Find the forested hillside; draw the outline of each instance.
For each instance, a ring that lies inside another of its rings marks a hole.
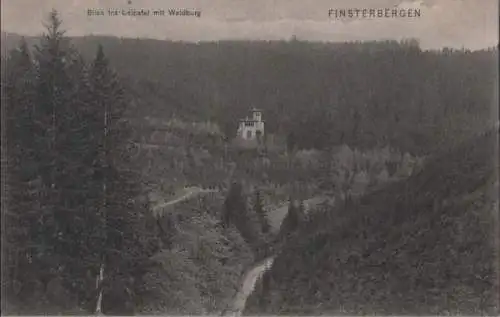
[[[428,315],[499,315],[498,199],[498,129],[476,137],[454,148],[444,151],[427,163],[425,169],[406,180],[394,183],[351,202],[316,211],[308,222],[303,223],[275,260],[271,270],[265,274],[262,282],[247,302],[246,313],[250,315],[361,315],[365,314]]]
[[[459,50],[421,51],[416,41],[396,41],[352,43],[314,43],[298,41],[185,43],[143,39],[123,39],[111,37],[86,36],[72,39],[76,47],[86,56],[92,56],[99,43],[103,45],[113,65],[129,87],[128,96],[136,106],[134,113],[140,117],[149,116],[169,117],[173,114],[193,121],[210,120],[219,123],[225,135],[234,136],[237,119],[244,116],[249,108],[255,106],[264,110],[267,124],[267,132],[285,135],[293,131],[297,132],[297,146],[305,148],[315,147],[323,148],[333,144],[346,144],[355,148],[390,145],[413,154],[425,154],[469,135],[491,121],[496,89],[497,49],[477,51]],[[8,46],[16,36],[4,34],[3,40]],[[33,37],[27,41],[37,42]]]

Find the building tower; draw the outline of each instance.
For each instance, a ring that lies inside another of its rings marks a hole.
[[[239,123],[237,134],[239,138],[250,141],[258,140],[264,136],[264,122],[262,119],[262,111],[258,109],[254,108],[250,110],[252,115],[251,118],[246,117],[245,119],[241,119]]]

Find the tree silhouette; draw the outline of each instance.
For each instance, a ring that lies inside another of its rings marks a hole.
[[[261,224],[262,232],[265,234],[269,232],[270,227],[267,218],[266,213],[263,207],[263,204],[260,192],[258,189],[255,191],[254,204],[254,208],[255,212],[257,215]]]
[[[223,223],[226,228],[232,224],[237,228],[247,243],[254,246],[258,241],[257,228],[254,216],[253,210],[247,208],[246,202],[244,197],[242,184],[238,182],[234,182],[230,188],[224,204],[224,216]]]

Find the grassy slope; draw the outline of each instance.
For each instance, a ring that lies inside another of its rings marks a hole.
[[[396,183],[362,198],[352,206],[331,211],[327,214],[317,216],[315,229],[298,237],[294,243],[290,243],[277,258],[269,274],[270,280],[268,291],[263,291],[261,285],[249,299],[245,313],[250,314],[435,314],[498,314],[498,258],[494,251],[498,235],[498,184],[494,185],[497,174],[495,144],[498,135],[492,133],[482,136],[440,155],[426,166],[424,170],[406,181]]]

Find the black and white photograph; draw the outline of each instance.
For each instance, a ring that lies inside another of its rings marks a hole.
[[[498,0],[1,0],[1,316],[365,316],[500,316],[499,125]]]

